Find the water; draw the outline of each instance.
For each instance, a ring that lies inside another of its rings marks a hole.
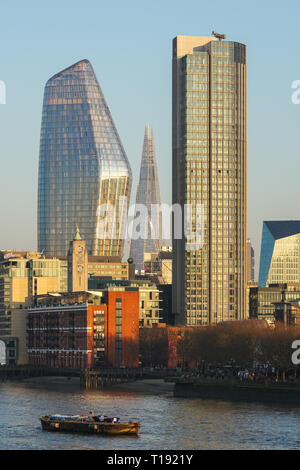
[[[0,383],[0,449],[88,449],[105,450],[172,449],[177,450],[196,449],[300,449],[300,407],[241,403],[174,398],[162,384],[156,386],[148,384],[134,390],[135,384],[117,389],[100,391],[84,391],[69,383],[44,384],[30,383],[8,383]],[[42,431],[39,420],[39,416],[50,413],[74,414],[100,410],[103,414],[119,416],[123,419],[138,420],[141,424],[140,437],[109,437],[56,433]]]

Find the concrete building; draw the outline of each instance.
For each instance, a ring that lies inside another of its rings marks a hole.
[[[185,205],[191,206],[191,214],[179,228],[174,217],[173,224],[173,310],[177,324],[190,326],[214,324],[218,322],[244,319],[246,314],[246,157],[247,150],[246,117],[247,102],[246,97],[246,46],[236,42],[222,40],[216,37],[178,36],[173,41],[173,158],[173,205],[180,205],[183,214]],[[203,242],[195,247],[186,236],[175,238],[176,229],[190,225],[195,233],[198,222],[198,208],[200,212]]]
[[[261,248],[259,275],[259,286],[262,287],[272,284],[293,283],[300,283],[300,221],[294,220],[289,221],[263,221]]]

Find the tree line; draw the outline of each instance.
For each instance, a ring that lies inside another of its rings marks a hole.
[[[252,369],[255,364],[268,364],[278,371],[282,370],[283,378],[287,370],[295,367],[292,362],[292,343],[296,340],[300,340],[300,332],[297,328],[285,326],[281,323],[277,323],[272,327],[262,320],[247,320],[245,321],[227,322],[208,327],[178,328],[167,327],[163,328],[142,328],[140,332],[140,358],[144,366],[161,367],[168,367],[170,362],[184,368],[202,369],[206,367],[232,365],[241,369]],[[174,358],[171,362],[170,354]]]

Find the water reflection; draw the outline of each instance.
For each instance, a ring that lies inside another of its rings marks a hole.
[[[131,389],[119,389],[99,391],[82,391],[75,385],[62,383],[53,385],[49,384],[40,385],[31,383],[0,383],[0,449],[173,449],[179,450],[190,449],[296,449],[300,447],[298,432],[300,424],[300,409],[289,406],[270,405],[250,403],[235,403],[194,399],[171,398],[169,393],[162,389],[161,393],[151,394]],[[123,419],[137,420],[141,422],[140,438],[124,437],[104,437],[42,432],[39,422],[39,416],[49,413],[77,414],[92,411],[119,416]]]

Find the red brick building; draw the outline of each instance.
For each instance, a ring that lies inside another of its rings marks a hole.
[[[113,366],[123,366],[138,367],[139,359],[138,360],[139,350],[139,293],[138,289],[130,290],[125,287],[122,291],[111,288],[105,292],[105,297],[107,305],[106,328],[105,341],[107,354],[106,359],[107,364]]]
[[[139,331],[139,294],[137,290],[127,291],[125,287],[124,290],[111,292],[110,288],[103,292],[85,292],[67,293],[39,296],[36,305],[28,310],[28,358],[30,364],[42,365],[52,367],[86,368],[100,365],[138,367]]]

